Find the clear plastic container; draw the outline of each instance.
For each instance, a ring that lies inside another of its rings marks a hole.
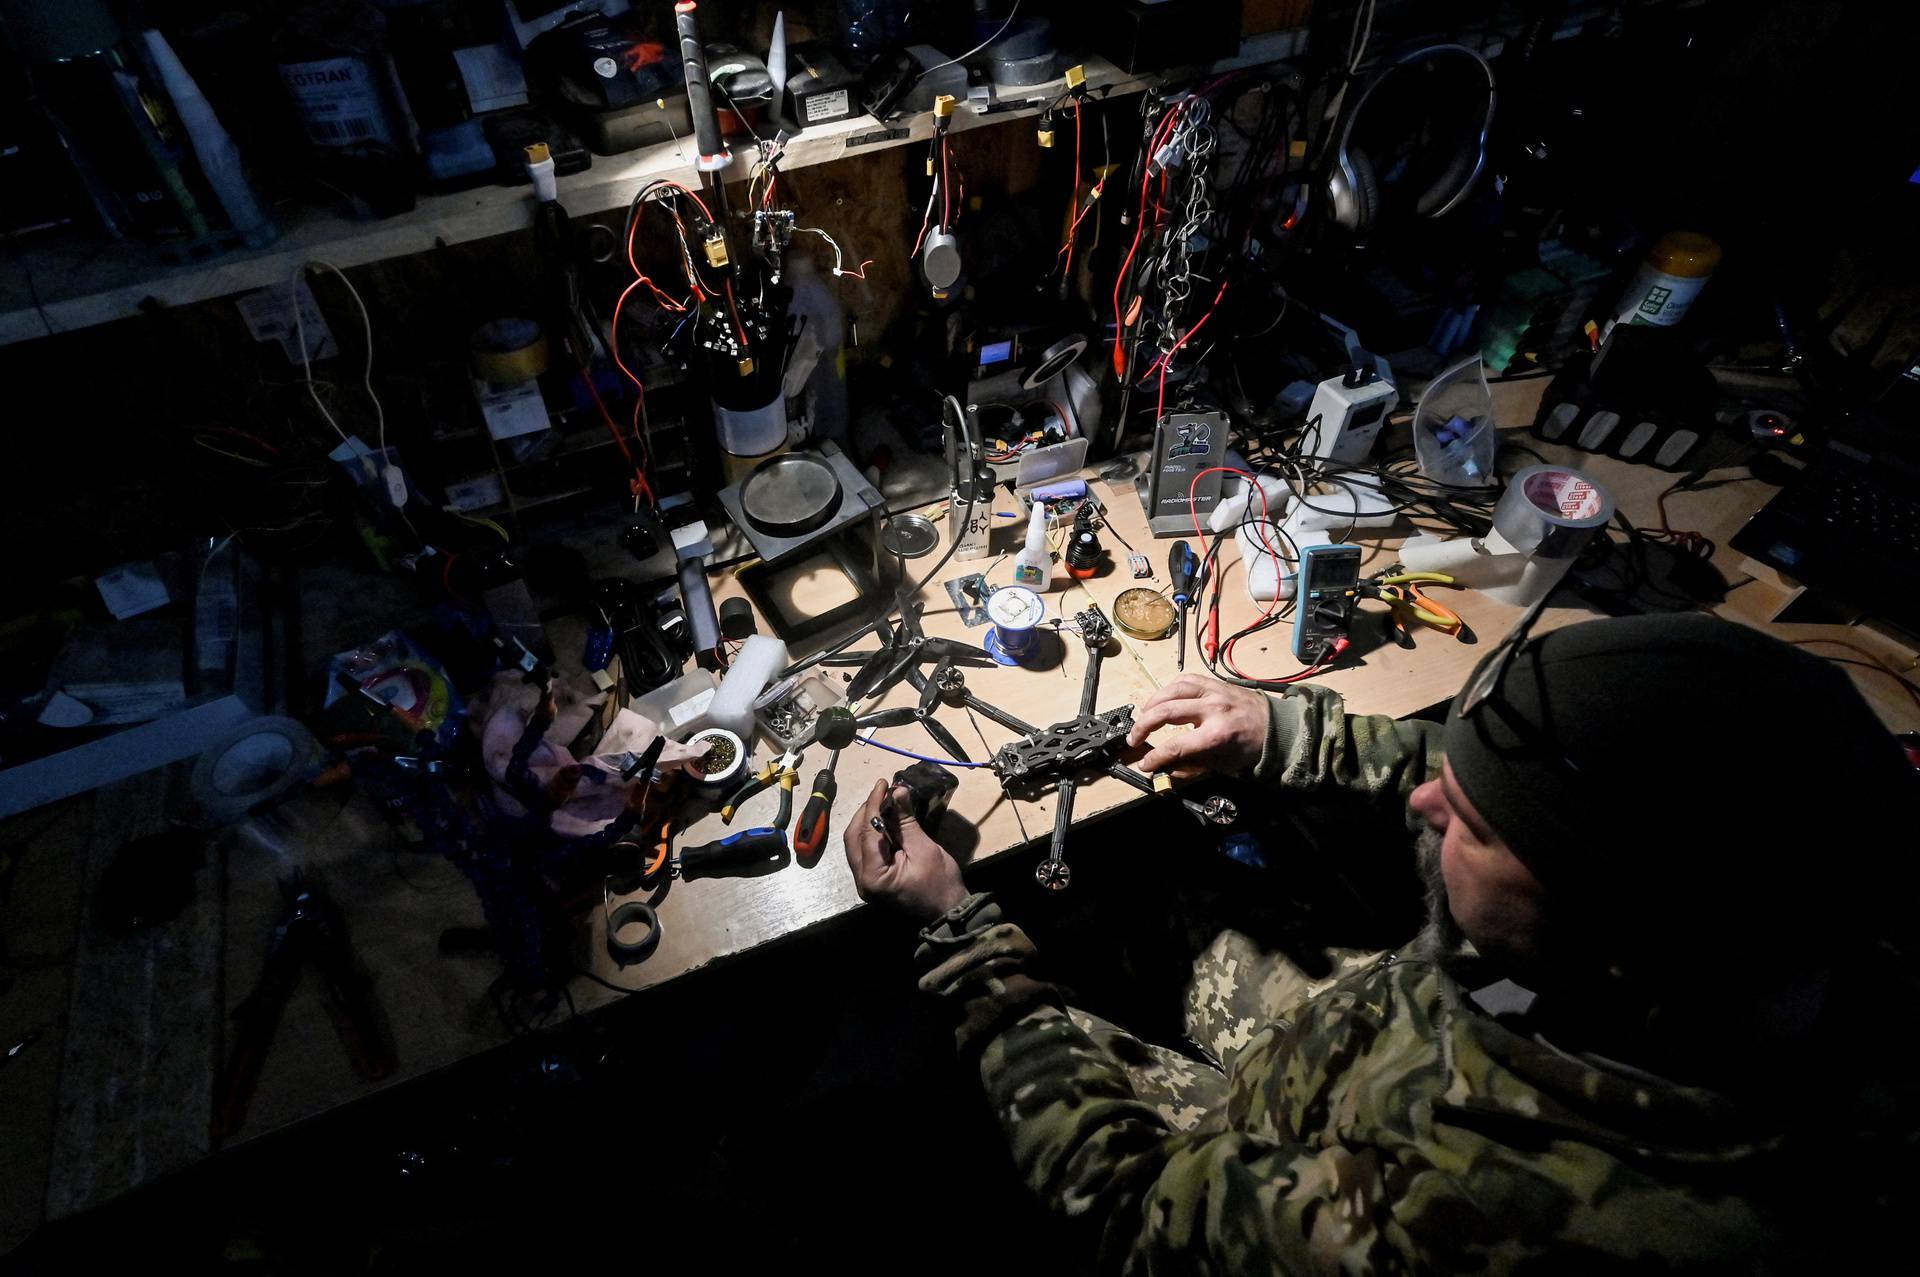
[[[672,740],[684,743],[695,733],[712,725],[710,712],[719,684],[713,673],[704,669],[697,669],[634,700],[629,707],[636,713],[660,725],[662,733]]]
[[[1416,457],[1420,472],[1429,479],[1455,487],[1485,486],[1494,483],[1497,446],[1493,399],[1478,355],[1436,376],[1419,399],[1412,425]]]

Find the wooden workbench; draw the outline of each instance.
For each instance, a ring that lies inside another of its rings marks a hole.
[[[490,957],[443,957],[435,948],[442,929],[482,922],[472,888],[452,866],[432,857],[393,854],[389,831],[370,801],[306,794],[284,810],[289,833],[345,911],[362,962],[372,971],[395,1037],[398,1067],[382,1084],[365,1084],[349,1070],[309,976],[289,1003],[241,1138],[251,1139],[465,1059],[505,1040],[487,991],[499,968]],[[768,875],[674,882],[659,903],[663,938],[650,958],[622,970],[607,955],[599,909],[577,951],[592,973],[624,989],[642,990],[828,922],[859,905],[841,848],[841,833],[874,783],[907,763],[896,755],[855,745],[843,752],[829,844],[815,864],[790,864]],[[155,1132],[119,1125],[194,1098],[150,1093],[151,1076],[98,1078],[102,1106],[89,1127],[68,1125],[51,1169],[47,1211],[56,1218],[101,1202],[159,1170],[189,1164],[208,1147],[162,1148]],[[1356,645],[1359,658],[1315,680],[1342,693],[1355,711],[1405,716],[1448,700],[1486,649],[1506,634],[1519,612],[1473,592],[1447,596],[1475,631],[1474,644],[1419,629],[1411,647]],[[1721,545],[1715,561],[1736,588],[1717,611],[1797,642],[1842,638],[1912,671],[1913,648],[1868,626],[1782,625],[1773,619],[1794,592],[1768,579],[1752,580],[1726,542],[1772,489],[1730,469],[1667,501],[1673,525],[1699,530]],[[279,902],[275,882],[285,865],[275,856],[235,846],[227,854],[223,954],[225,1012],[252,987]],[[1053,801],[1011,803],[985,769],[962,772],[944,837],[974,861],[1047,841],[1053,823]],[[983,698],[1040,727],[1076,715],[1086,657],[1079,640],[1064,635],[1061,661],[1047,669],[966,668],[967,683]],[[1130,487],[1097,484],[1116,530],[1153,563],[1154,577],[1137,583],[1125,569],[1125,549],[1110,538],[1114,569],[1088,582],[1070,582],[1060,568],[1046,599],[1050,617],[1066,617],[1096,601],[1111,616],[1114,597],[1126,587],[1164,585],[1167,541],[1153,541]],[[1175,643],[1122,637],[1105,662],[1096,709],[1139,703],[1175,676]],[[1597,478],[1636,525],[1657,526],[1656,500],[1673,475],[1526,440],[1527,447]],[[1023,529],[1009,518],[996,530],[995,557],[950,564],[926,593],[925,631],[979,643],[986,631],[962,626],[940,581],[979,571],[1003,585]],[[116,840],[101,833],[103,816],[130,788],[77,800],[73,855],[94,874]],[[1920,713],[1894,681],[1866,667],[1844,666],[1891,728],[1920,730]],[[1270,676],[1295,672],[1285,623],[1239,645],[1242,668]],[[1076,824],[1152,799],[1104,776],[1077,789]],[[944,706],[939,716],[977,762],[1012,735],[990,722]],[[1237,551],[1227,548],[1222,625],[1230,633],[1258,615],[1240,584]],[[1544,381],[1501,387],[1500,420],[1529,421]],[[1370,566],[1384,565],[1407,532],[1405,524],[1352,538],[1372,550]],[[918,725],[885,731],[881,739],[914,752],[941,753]],[[582,977],[571,988],[580,1010],[607,1004],[620,994]],[[731,828],[746,829],[770,817],[778,795],[768,791],[745,806]],[[676,834],[677,844],[702,842],[728,831],[710,814]],[[796,811],[828,752],[817,745],[801,761]],[[1541,617],[1545,628],[1591,617],[1578,607],[1555,607]],[[904,680],[872,707],[911,704],[916,694]],[[90,1085],[68,1060],[65,1105]],[[730,572],[712,578],[717,600],[741,592]],[[204,1119],[187,1112],[172,1127],[204,1132]],[[49,1050],[13,1078],[54,1063]],[[205,1056],[213,1028],[208,1024],[195,1047]],[[909,562],[917,577],[934,559]]]

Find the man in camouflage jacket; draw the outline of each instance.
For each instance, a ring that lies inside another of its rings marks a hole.
[[[988,895],[968,894],[952,859],[910,821],[895,842],[870,826],[887,788],[879,785],[849,829],[846,849],[862,894],[921,916],[921,987],[957,1010],[959,1047],[977,1066],[1020,1173],[1045,1203],[1085,1234],[1102,1270],[1345,1273],[1684,1268],[1747,1271],[1781,1262],[1783,1203],[1808,1204],[1807,1143],[1780,1097],[1836,1082],[1830,992],[1840,931],[1822,887],[1786,874],[1763,886],[1737,882],[1732,860],[1762,839],[1806,837],[1819,818],[1769,809],[1733,828],[1725,811],[1660,813],[1676,787],[1630,759],[1656,714],[1672,749],[1707,734],[1755,747],[1779,735],[1779,707],[1751,708],[1735,699],[1760,685],[1792,699],[1796,722],[1833,753],[1808,781],[1854,811],[1890,810],[1913,783],[1872,714],[1834,667],[1739,626],[1691,616],[1592,622],[1500,649],[1490,708],[1439,725],[1349,714],[1338,696],[1316,688],[1274,698],[1186,675],[1140,708],[1133,744],[1171,723],[1194,725],[1148,751],[1141,767],[1230,770],[1304,800],[1337,791],[1405,808],[1430,886],[1430,926],[1399,953],[1336,955],[1333,976],[1320,981],[1229,931],[1196,962],[1185,1005],[1191,1055],[1148,1044],[1073,1007],[1037,974],[1033,944]],[[1788,916],[1815,942],[1790,959],[1755,952],[1754,934]],[[1746,760],[1692,766],[1694,788],[1733,780]],[[1821,1121],[1836,1140],[1855,1112],[1837,1101]],[[1737,980],[1726,980],[1728,946],[1744,943]]]

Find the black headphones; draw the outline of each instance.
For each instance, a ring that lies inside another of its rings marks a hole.
[[[1456,208],[1472,188],[1485,165],[1489,131],[1494,117],[1497,96],[1493,71],[1482,55],[1465,45],[1449,43],[1415,49],[1388,65],[1370,84],[1344,116],[1326,189],[1334,222],[1350,231],[1363,231],[1373,224],[1381,212],[1382,199],[1377,172],[1366,152],[1352,145],[1356,124],[1380,86],[1413,66],[1440,58],[1469,58],[1486,78],[1486,108],[1470,144],[1461,147],[1440,175],[1414,200],[1414,211],[1422,217],[1437,218]]]

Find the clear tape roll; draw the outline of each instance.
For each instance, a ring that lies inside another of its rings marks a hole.
[[[306,776],[320,753],[316,740],[303,724],[286,717],[262,717],[245,722],[198,757],[191,773],[190,788],[193,799],[208,823],[224,824],[241,819],[265,803],[279,798]]]
[[[1610,495],[1593,480],[1571,468],[1534,464],[1514,474],[1496,506],[1493,517],[1493,529],[1510,547],[1532,558],[1569,559],[1578,556],[1590,539],[1594,528],[1605,526],[1615,511]]]
[[[1492,530],[1487,537],[1443,540],[1422,533],[1402,545],[1400,559],[1409,570],[1452,574],[1460,584],[1510,606],[1527,608],[1557,584],[1596,532],[1612,518],[1614,506],[1609,494],[1587,476],[1565,467],[1537,464],[1515,474],[1496,506]]]

